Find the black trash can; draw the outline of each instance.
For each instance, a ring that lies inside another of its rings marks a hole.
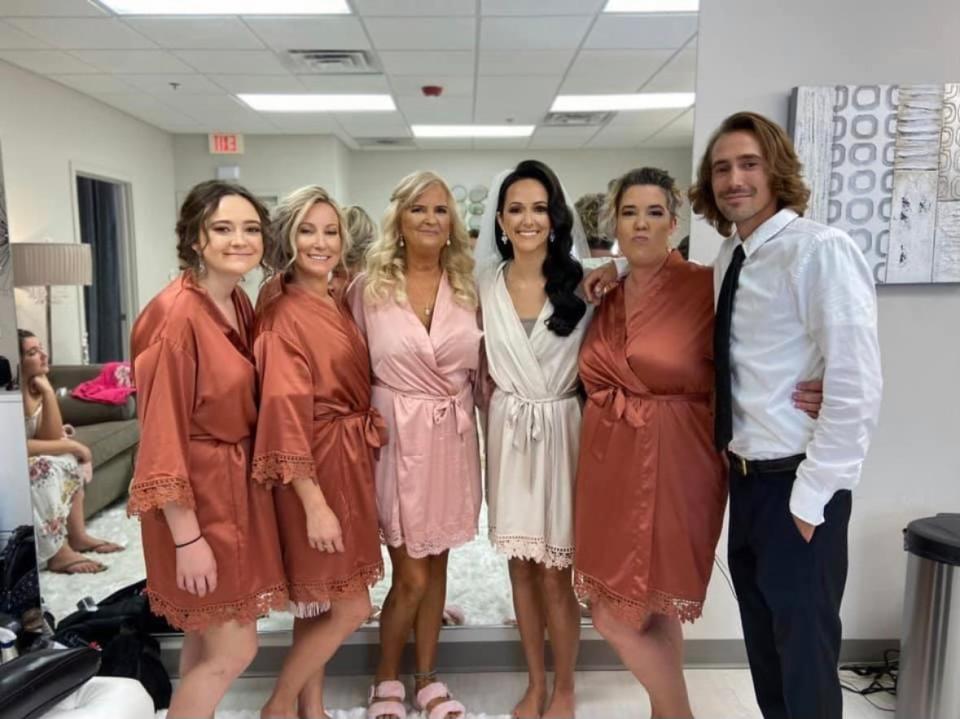
[[[911,522],[904,531],[904,546],[909,555],[906,576],[899,675],[897,693],[897,719],[957,719],[960,715],[960,514],[940,514]]]

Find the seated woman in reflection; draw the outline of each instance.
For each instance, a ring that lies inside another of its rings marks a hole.
[[[349,206],[343,210],[346,233],[350,240],[349,245],[343,255],[343,261],[334,269],[331,280],[331,286],[336,292],[345,289],[352,279],[363,271],[366,251],[377,238],[377,227],[365,210],[359,206]]]
[[[254,481],[277,486],[274,495],[291,606],[294,616],[294,641],[262,717],[292,717],[300,717],[323,718],[322,668],[345,639],[367,619],[371,608],[368,589],[383,576],[374,483],[374,451],[386,443],[386,427],[378,412],[371,407],[370,365],[366,342],[339,296],[332,294],[328,278],[351,246],[340,209],[323,188],[309,185],[287,196],[274,212],[273,233],[277,240],[265,261],[271,276],[259,294],[254,347],[260,386],[260,409],[252,472]]]
[[[572,717],[574,713],[574,676],[581,619],[571,577],[574,554],[573,494],[580,433],[581,410],[578,395],[577,357],[592,310],[576,293],[583,274],[576,256],[589,256],[584,234],[554,172],[540,162],[529,159],[493,181],[490,193],[498,199],[483,216],[476,253],[487,368],[494,385],[488,406],[486,456],[490,541],[508,557],[513,600],[529,675],[527,692],[514,708],[514,717]],[[548,696],[544,652],[545,628],[549,634],[554,657],[555,679],[552,694]]]
[[[238,283],[262,261],[268,218],[266,210],[246,188],[210,180],[193,187],[183,203],[177,225],[177,249],[183,272],[144,307],[133,328],[131,344],[141,438],[127,512],[140,515],[150,609],[184,632],[180,661],[180,681],[172,698],[168,719],[210,717],[232,682],[251,662],[257,651],[256,619],[272,608],[285,609],[288,602],[271,491],[251,481],[248,470],[257,417],[256,372],[252,350],[254,309]]]
[[[481,332],[477,323],[477,297],[468,237],[446,183],[432,172],[415,172],[402,180],[392,194],[380,236],[367,252],[366,271],[349,288],[352,311],[368,341],[374,381],[372,400],[389,427],[389,442],[382,448],[376,468],[377,500],[381,534],[388,547],[393,569],[391,586],[380,619],[381,655],[367,715],[372,719],[403,719],[405,688],[398,680],[403,650],[412,629],[415,633],[416,706],[425,708],[428,719],[454,719],[465,715],[464,705],[451,699],[445,685],[436,679],[435,664],[446,591],[448,550],[471,540],[476,535],[481,492],[473,387],[478,367]]]
[[[51,572],[71,574],[101,572],[107,568],[104,564],[86,556],[82,553],[111,553],[124,549],[119,545],[90,535],[87,531],[83,511],[84,484],[92,479],[92,456],[89,448],[71,438],[72,428],[63,424],[57,397],[47,377],[49,370],[48,357],[38,338],[29,330],[17,330],[20,345],[21,387],[25,415],[30,487],[37,549],[37,561]]]

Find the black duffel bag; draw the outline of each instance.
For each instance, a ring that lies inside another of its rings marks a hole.
[[[0,665],[0,719],[32,719],[43,716],[46,712],[97,674],[101,659],[99,651],[89,648],[60,649],[56,648],[46,648],[26,654]]]

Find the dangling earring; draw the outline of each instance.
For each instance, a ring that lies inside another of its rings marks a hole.
[[[201,255],[197,251],[198,260],[198,264],[197,269],[198,275],[204,275],[206,272],[206,267]]]
[[[549,236],[548,241],[552,244],[555,240],[555,234],[554,230],[551,230]]]
[[[401,235],[403,234],[399,235],[399,245],[400,247],[404,247],[405,246],[405,242],[403,236]]]
[[[446,245],[449,247],[451,244],[451,237],[448,236],[448,238],[446,242]]]

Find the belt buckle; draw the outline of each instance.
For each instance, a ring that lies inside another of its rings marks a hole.
[[[737,455],[737,459],[739,459],[741,469],[743,476],[746,476],[748,472],[747,464],[747,460],[741,456]]]

